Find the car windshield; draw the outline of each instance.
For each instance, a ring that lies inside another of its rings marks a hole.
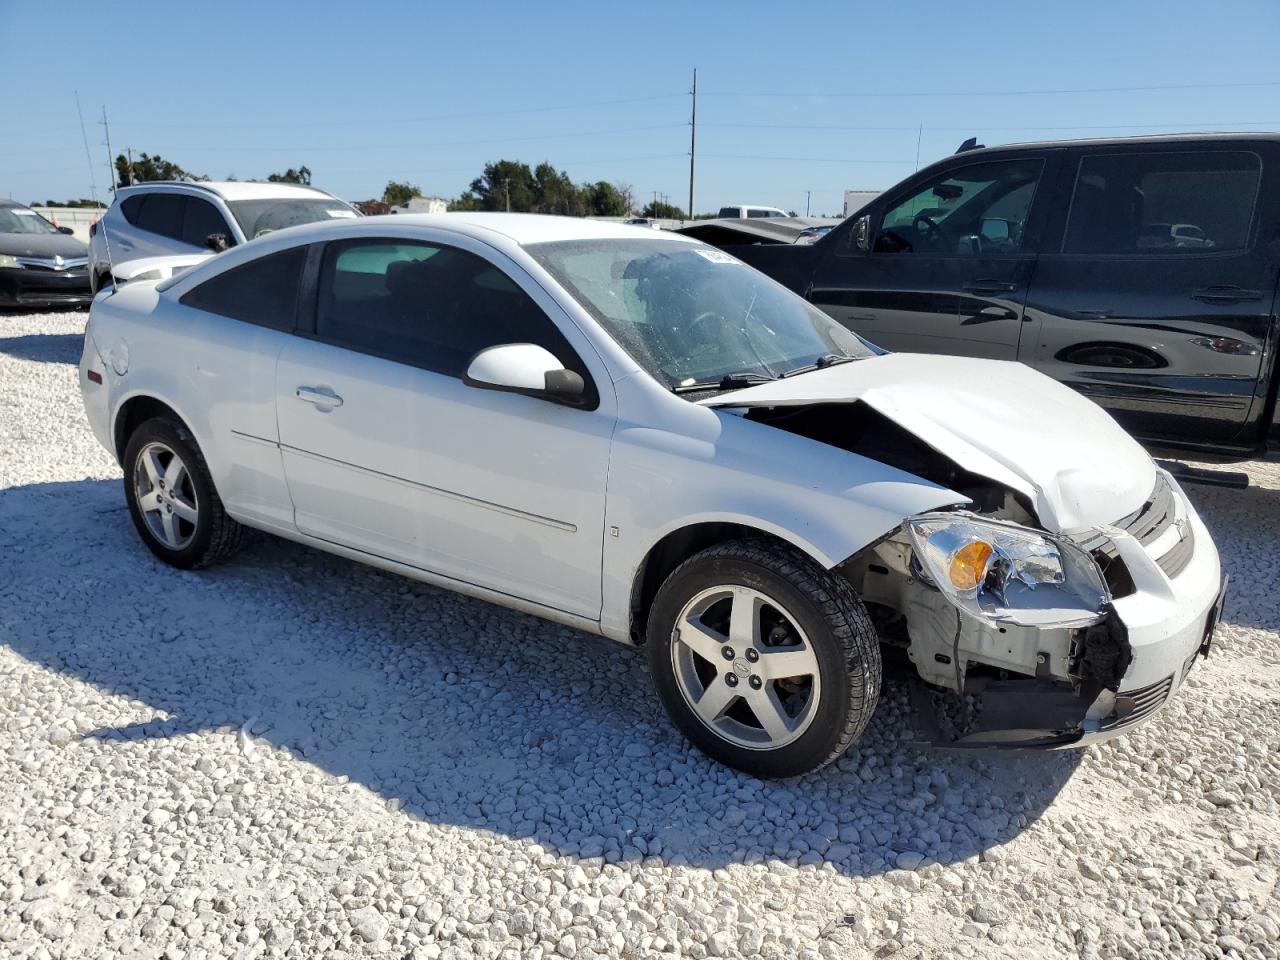
[[[0,233],[19,234],[50,234],[59,232],[56,227],[34,211],[23,207],[0,207]]]
[[[251,239],[280,229],[318,221],[352,218],[358,216],[357,212],[342,201],[330,198],[275,198],[248,200],[230,201],[228,205],[240,226],[246,238]]]
[[[774,378],[839,359],[868,357],[876,352],[852,332],[780,285],[722,251],[699,244],[670,240],[611,239],[530,244],[526,249],[568,291],[645,370],[669,389],[722,389],[722,378]]]

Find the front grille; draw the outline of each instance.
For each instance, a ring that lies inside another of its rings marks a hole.
[[[1178,514],[1176,493],[1164,474],[1159,472],[1150,498],[1135,512],[1111,524],[1128,533],[1146,547],[1157,541],[1176,521]],[[1155,560],[1169,578],[1174,578],[1185,569],[1194,551],[1194,536],[1190,525],[1183,525],[1177,542]],[[1079,544],[1093,553],[1104,573],[1114,567],[1124,567],[1113,544],[1101,533]],[[1114,575],[1120,580],[1120,572],[1115,570]],[[1128,579],[1125,571],[1122,579]]]
[[[22,267],[29,270],[55,272],[60,273],[87,267],[87,257],[65,258],[58,260],[51,258],[25,257],[15,257],[17,263]]]
[[[1149,686],[1119,693],[1117,697],[1116,707],[1110,715],[1101,722],[1101,729],[1110,730],[1133,725],[1141,722],[1160,708],[1169,697],[1173,681],[1171,676]]]

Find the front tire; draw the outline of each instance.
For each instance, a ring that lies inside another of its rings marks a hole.
[[[243,528],[226,514],[198,445],[185,426],[166,418],[153,418],[142,423],[130,436],[124,455],[124,490],[130,513],[141,539],[158,558],[175,567],[189,570],[230,557],[239,547]]]
[[[849,584],[791,546],[766,540],[741,540],[713,546],[691,557],[673,571],[659,590],[650,613],[646,641],[649,664],[660,697],[672,720],[698,748],[714,759],[759,777],[789,777],[816,770],[840,756],[866,727],[879,697],[882,669],[879,641],[869,617]]]

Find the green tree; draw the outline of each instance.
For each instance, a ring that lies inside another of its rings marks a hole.
[[[276,173],[270,174],[267,179],[271,182],[293,183],[307,185],[311,185],[311,172],[307,166],[304,165],[297,169],[289,168],[284,174]]]
[[[629,213],[630,203],[617,186],[603,181],[597,183],[584,185],[582,191],[585,202],[587,215],[596,216],[623,217]]]
[[[685,211],[679,207],[662,201],[658,201],[647,204],[641,215],[645,217],[659,219],[671,219],[680,220],[684,219]]]
[[[384,190],[383,201],[393,206],[399,206],[404,204],[414,197],[419,197],[423,195],[420,187],[405,182],[389,181]]]
[[[483,174],[471,182],[468,192],[463,195],[461,209],[497,211],[530,212],[536,211],[540,196],[538,184],[528,165],[517,161],[500,160],[485,165]]]
[[[125,185],[146,181],[191,179],[196,180],[208,179],[203,176],[190,173],[175,163],[164,159],[159,155],[149,155],[143,152],[139,158],[131,163],[125,154],[118,155],[115,162],[118,183]]]

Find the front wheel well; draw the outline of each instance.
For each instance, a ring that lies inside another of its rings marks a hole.
[[[708,548],[728,541],[749,539],[772,541],[792,549],[795,545],[778,536],[744,524],[725,522],[706,522],[691,525],[671,532],[652,546],[641,563],[633,581],[630,608],[630,635],[635,645],[643,645],[648,627],[648,613],[659,589],[673,570],[690,557]]]
[[[115,420],[113,440],[117,461],[123,464],[125,450],[130,437],[136,428],[146,421],[156,417],[164,417],[185,426],[177,413],[165,403],[150,396],[136,396],[128,400],[118,412]]]

